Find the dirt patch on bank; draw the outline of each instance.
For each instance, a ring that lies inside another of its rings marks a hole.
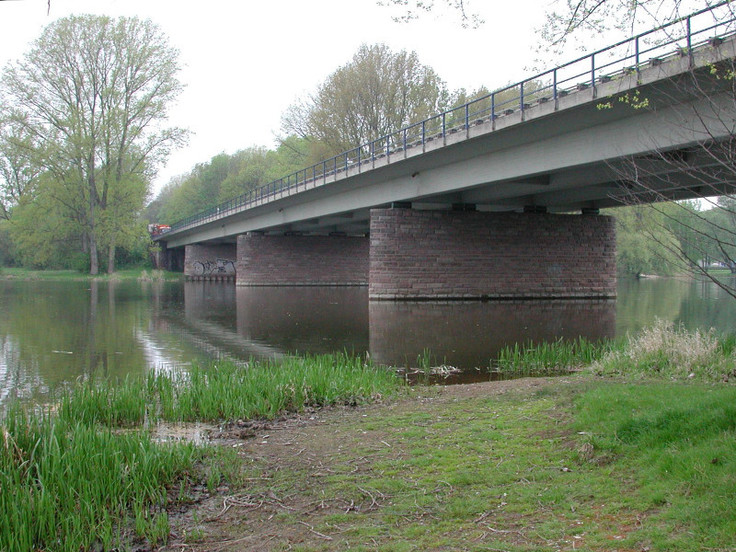
[[[396,441],[396,432],[382,428],[382,419],[402,420],[400,416],[419,413],[430,416],[449,403],[496,397],[512,393],[520,397],[543,392],[554,383],[555,389],[581,384],[581,376],[569,378],[533,378],[442,387],[414,388],[406,397],[382,404],[314,410],[299,415],[273,421],[237,422],[226,424],[210,433],[211,441],[219,446],[236,451],[240,478],[236,489],[225,485],[209,490],[203,485],[188,490],[190,501],[169,514],[172,531],[170,542],[163,550],[221,551],[242,550],[341,550],[340,540],[341,531],[347,531],[341,522],[355,515],[375,517],[375,524],[383,523],[379,512],[391,503],[391,496],[371,487],[371,477],[384,476],[385,468],[377,470],[374,464],[378,458],[383,466],[390,466],[393,461],[405,461],[412,453]],[[355,481],[365,480],[365,485],[346,486],[344,492],[334,492],[335,482],[342,477]],[[378,545],[378,537],[367,531],[361,542]],[[323,484],[329,478],[333,492],[325,494]],[[424,523],[420,510],[414,523]],[[448,492],[446,488],[437,488],[436,493]]]

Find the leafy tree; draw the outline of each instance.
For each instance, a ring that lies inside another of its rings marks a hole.
[[[282,140],[277,150],[270,150],[264,147],[254,146],[229,155],[223,153],[212,158],[209,162],[196,165],[190,173],[175,178],[164,187],[159,195],[149,206],[146,211],[146,217],[150,222],[170,224],[240,195],[250,190],[293,173],[305,166],[310,154],[309,142],[294,135]]]
[[[633,206],[611,209],[609,214],[613,215],[616,220],[617,244],[617,264],[619,271],[635,275],[648,274],[666,275],[683,270],[683,266],[675,252],[680,245],[678,238],[667,223],[667,216],[660,212],[656,212],[643,205],[633,205]],[[659,207],[668,213],[677,214],[679,207],[669,204],[663,204]]]
[[[36,192],[35,197],[24,197],[15,207],[8,225],[10,234],[19,258],[23,265],[39,268],[50,267],[73,268],[66,262],[74,258],[89,257],[82,253],[84,241],[83,225],[81,220],[82,214],[71,208],[76,197],[68,195],[75,190],[64,185],[64,181],[53,177],[50,173],[43,173],[35,184]]]
[[[33,139],[33,159],[53,182],[47,183],[34,201],[59,214],[59,223],[71,225],[68,233],[81,232],[83,245],[90,258],[90,274],[99,273],[98,251],[102,247],[108,247],[108,271],[114,270],[115,247],[127,240],[127,229],[136,221],[148,192],[148,183],[156,167],[167,155],[171,148],[182,144],[186,133],[180,129],[164,127],[168,107],[182,89],[178,79],[178,54],[155,24],[135,18],[112,18],[86,15],[63,18],[49,25],[22,60],[8,67],[2,82],[2,90],[11,108],[10,120]]]
[[[420,63],[416,53],[403,51],[393,53],[387,45],[378,44],[373,46],[362,45],[349,63],[332,73],[313,95],[290,107],[283,117],[282,127],[287,135],[293,134],[323,145],[318,157],[325,158],[353,148],[386,135],[410,123],[425,119],[441,111],[447,106],[449,98],[445,84],[431,68]]]
[[[268,177],[268,150],[263,147],[253,147],[238,152],[230,158],[227,172],[219,187],[219,193],[216,197],[217,203],[223,202],[242,194],[246,191],[269,182]]]
[[[0,121],[0,217],[9,221],[13,208],[22,201],[31,197],[35,194],[35,184],[39,175],[40,169],[33,159],[34,140],[21,126],[6,123],[4,127]]]

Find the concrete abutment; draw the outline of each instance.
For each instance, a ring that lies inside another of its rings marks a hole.
[[[218,245],[200,244],[198,245],[189,245],[185,246],[184,263],[184,273],[187,280],[222,281],[235,281],[236,275],[236,244],[222,244]]]

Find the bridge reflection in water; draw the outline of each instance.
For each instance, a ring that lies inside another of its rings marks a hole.
[[[398,366],[416,366],[418,357],[426,350],[432,351],[432,363],[452,365],[466,371],[465,381],[475,373],[479,379],[483,377],[475,368],[486,369],[501,347],[520,341],[549,341],[583,336],[592,340],[614,336],[616,325],[616,301],[434,302],[368,302],[366,287],[242,287],[202,282],[190,282],[185,285],[185,323],[201,337],[210,336],[209,341],[226,350],[229,358],[272,357],[292,353],[323,353],[345,351],[361,354],[367,352],[379,363]]]
[[[433,365],[445,364],[461,368],[466,372],[463,381],[472,379],[473,368],[486,369],[502,347],[519,342],[537,342],[576,338],[582,336],[591,341],[615,336],[616,304],[614,300],[581,300],[575,301],[473,302],[413,302],[373,302],[369,304],[370,348],[371,354],[376,362],[394,365],[415,365],[417,357],[427,349],[431,351]],[[488,379],[480,372],[477,379]]]

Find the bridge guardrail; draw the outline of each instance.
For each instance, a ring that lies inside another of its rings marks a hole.
[[[167,235],[290,195],[325,184],[352,169],[362,172],[364,166],[370,170],[378,160],[390,163],[392,157],[406,158],[408,150],[419,147],[423,148],[458,132],[467,131],[473,126],[495,121],[502,117],[524,111],[534,105],[554,101],[556,110],[558,100],[574,91],[595,88],[597,84],[606,82],[641,71],[643,67],[659,64],[673,56],[688,57],[692,66],[693,52],[704,45],[718,46],[723,39],[736,34],[736,13],[728,0],[586,55],[525,80],[505,87],[342,153],[316,164],[261,186],[211,208],[176,222]]]

